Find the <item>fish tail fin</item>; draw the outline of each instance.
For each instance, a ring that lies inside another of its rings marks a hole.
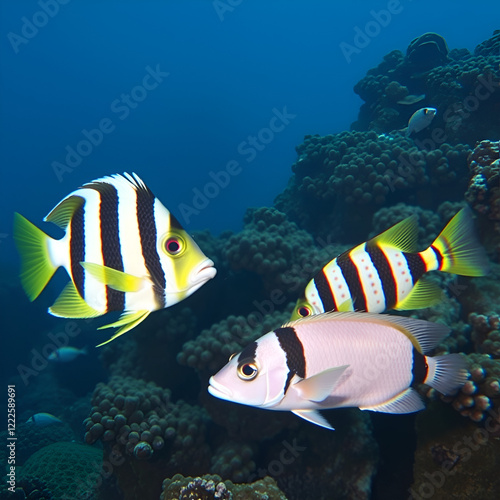
[[[14,239],[21,258],[21,266],[20,279],[23,287],[27,295],[31,301],[35,300],[50,280],[55,272],[58,266],[54,265],[50,257],[48,245],[52,238],[21,215],[18,213],[14,213]]]
[[[442,258],[438,270],[465,276],[482,276],[487,275],[489,271],[489,267],[487,254],[475,235],[474,225],[470,208],[464,208],[457,213],[450,221],[433,243],[430,248]]]
[[[429,385],[441,393],[445,395],[451,394],[464,385],[468,377],[467,365],[464,357],[459,354],[449,354],[432,357],[427,356],[426,359],[428,366],[428,372],[424,383]]]

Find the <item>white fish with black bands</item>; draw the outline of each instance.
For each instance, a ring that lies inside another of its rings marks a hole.
[[[361,409],[390,413],[412,413],[423,409],[424,405],[418,394],[412,387],[423,382],[444,394],[451,394],[464,384],[467,378],[465,359],[459,353],[432,357],[425,355],[448,334],[449,330],[446,326],[416,319],[362,312],[331,312],[300,319],[270,332],[249,345],[240,353],[231,357],[227,365],[210,379],[208,391],[217,398],[255,407],[281,411],[291,411],[306,420],[329,429],[333,428],[317,410],[346,407],[357,407]]]

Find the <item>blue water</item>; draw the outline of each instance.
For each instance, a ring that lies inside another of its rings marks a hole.
[[[208,229],[215,235],[225,230],[241,231],[246,208],[270,206],[287,185],[298,146],[306,134],[334,134],[348,129],[357,118],[362,101],[352,87],[395,48],[404,52],[411,40],[425,32],[437,32],[445,38],[449,47],[472,50],[499,28],[500,8],[498,1],[483,1],[477,6],[468,1],[392,0],[337,2],[322,0],[188,0],[184,1],[80,0],[0,1],[0,267],[3,302],[0,306],[3,347],[0,356],[4,378],[16,375],[16,366],[30,363],[32,345],[41,345],[42,334],[63,324],[45,313],[65,282],[61,274],[38,301],[30,305],[20,288],[17,275],[18,260],[12,238],[12,217],[15,210],[50,232],[53,228],[43,226],[42,219],[63,197],[83,184],[104,175],[135,171],[148,185],[158,198],[174,213],[188,231]],[[91,370],[82,358],[73,366],[58,368],[58,377],[80,397],[91,391],[97,382],[106,378],[94,351],[89,357]],[[94,345],[95,329],[85,326],[93,335],[89,341],[81,336],[77,343]],[[360,43],[359,32],[369,32]],[[356,49],[346,54],[348,45]]]

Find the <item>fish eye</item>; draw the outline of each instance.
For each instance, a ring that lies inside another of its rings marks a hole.
[[[174,256],[178,256],[183,252],[185,248],[185,244],[183,239],[177,235],[173,235],[168,237],[164,242],[163,246],[167,254]]]
[[[297,311],[300,317],[306,317],[312,314],[312,311],[310,307],[308,306],[300,306]]]
[[[258,370],[257,365],[253,362],[248,361],[239,364],[237,369],[237,373],[239,378],[245,381],[249,381],[253,379],[257,376]]]

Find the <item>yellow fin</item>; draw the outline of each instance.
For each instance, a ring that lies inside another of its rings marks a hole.
[[[70,221],[77,209],[78,209],[85,203],[85,199],[79,196],[71,196],[64,199],[57,205],[51,211],[44,219],[44,221],[50,222],[54,223],[63,229],[66,229]]]
[[[123,292],[134,292],[140,289],[143,279],[111,268],[103,265],[87,262],[80,262],[81,266],[95,278],[100,282],[108,286],[113,289]]]
[[[338,309],[338,311],[343,312],[355,311],[354,310],[354,305],[352,297],[339,304]]]
[[[418,228],[418,222],[416,214],[411,216],[394,225],[385,231],[376,236],[367,242],[367,246],[379,245],[383,245],[395,248],[404,252],[414,252],[417,250]]]
[[[488,258],[484,249],[476,238],[471,210],[467,207],[459,211],[449,222],[433,243],[432,246],[438,249],[442,256],[442,264],[440,270],[465,276],[483,276],[488,274],[489,270]]]
[[[111,338],[95,347],[103,346],[137,326],[140,323],[149,315],[151,311],[147,310],[141,310],[139,311],[131,312],[127,312],[123,313],[117,321],[111,324],[105,325],[98,328],[99,330],[114,327],[121,327]]]
[[[49,307],[49,313],[55,316],[70,318],[90,318],[99,316],[103,314],[93,308],[81,297],[72,281],[69,281],[59,296],[51,307]]]
[[[15,212],[14,217],[14,239],[21,258],[21,268],[20,277],[23,288],[31,301],[37,298],[50,280],[55,272],[57,268],[51,261],[48,248],[48,242],[51,238],[41,230],[21,215]]]
[[[427,308],[440,302],[443,297],[443,290],[435,284],[425,279],[420,279],[416,284],[405,299],[398,302],[393,308],[396,310],[406,310]]]

